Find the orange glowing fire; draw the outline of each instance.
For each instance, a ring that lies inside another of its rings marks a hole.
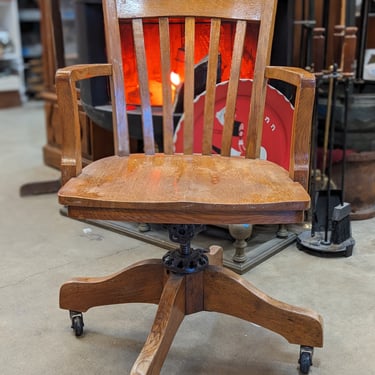
[[[160,54],[160,48],[158,48],[159,24],[154,20],[150,20],[144,23],[144,32],[146,53],[148,62],[153,62],[148,65],[149,88],[151,96],[151,105],[159,106],[162,105],[161,71]],[[120,23],[122,44],[122,52],[124,71],[124,76],[126,84],[126,100],[128,104],[138,105],[140,102],[140,97],[138,81],[138,75],[135,62],[134,42],[132,36],[132,28],[131,21],[128,21]],[[184,23],[176,18],[170,25],[170,41],[171,69],[170,80],[172,88],[172,101],[184,79]],[[222,24],[219,49],[222,63],[221,66],[221,80],[225,81],[229,79],[229,70],[231,58],[231,52],[234,41],[235,29],[234,24],[228,21]],[[253,74],[253,64],[256,52],[256,45],[258,30],[258,24],[249,24],[245,41],[243,62],[241,68],[241,78],[251,78]],[[208,53],[208,43],[210,31],[210,23],[203,21],[196,24],[194,61],[197,65]]]
[[[175,88],[179,86],[181,82],[181,79],[179,74],[172,71],[170,74],[170,79],[172,84]]]

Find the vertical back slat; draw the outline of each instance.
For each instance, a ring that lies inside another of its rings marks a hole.
[[[106,6],[103,7],[105,28],[107,30],[111,30],[111,32],[106,32],[106,47],[112,62],[118,62],[113,65],[113,78],[111,81],[111,93],[113,110],[112,117],[114,136],[114,148],[115,154],[122,156],[130,154],[130,152],[128,121],[125,109],[126,107],[126,101],[124,87],[124,77],[122,63],[122,55],[120,47],[121,43],[119,23],[117,17],[117,13],[116,4],[113,2],[107,2]]]
[[[137,66],[139,87],[140,92],[142,116],[144,150],[145,154],[151,155],[155,153],[154,134],[152,113],[149,89],[148,71],[147,66],[145,46],[144,42],[143,23],[142,19],[134,19],[132,21],[134,42]]]
[[[264,76],[264,72],[265,66],[269,64],[272,46],[273,33],[273,29],[276,13],[276,7],[265,6],[260,24],[257,53],[254,70],[253,85],[252,92],[258,93],[252,97],[250,105],[250,112],[246,143],[246,158],[259,158],[260,154],[264,116],[264,112],[266,95],[267,81]]]
[[[193,124],[194,122],[194,108],[193,104],[194,96],[194,66],[195,22],[195,18],[191,17],[187,17],[185,20],[185,67],[184,90],[184,154],[193,154],[194,128]]]
[[[202,152],[204,155],[208,155],[212,153],[212,144],[213,130],[215,111],[215,99],[217,75],[219,51],[220,31],[221,23],[220,19],[212,19],[211,22],[210,37],[208,57],[208,67],[206,85],[206,93],[204,111],[203,141],[202,146]]]
[[[170,45],[169,22],[168,18],[164,17],[159,20],[160,45],[162,78],[163,112],[163,143],[164,153],[169,154],[173,154],[173,115],[172,94],[170,76],[171,72],[170,49]]]
[[[226,103],[224,119],[224,126],[222,140],[221,156],[230,156],[232,138],[235,115],[235,108],[237,97],[238,87],[242,57],[247,25],[246,21],[237,21],[235,36],[234,42],[231,67]]]

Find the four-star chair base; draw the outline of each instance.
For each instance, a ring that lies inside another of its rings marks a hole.
[[[322,319],[318,314],[310,310],[293,306],[276,300],[266,295],[235,273],[222,267],[222,248],[213,245],[209,251],[210,265],[203,270],[189,274],[177,274],[166,269],[161,260],[152,259],[139,262],[118,273],[103,278],[77,278],[64,284],[60,291],[60,308],[71,310],[72,326],[78,336],[82,334],[83,326],[82,313],[95,306],[136,302],[158,304],[158,308],[152,328],[144,346],[132,369],[130,374],[159,374],[175,335],[185,315],[206,311],[212,311],[222,313],[243,319],[268,329],[285,337],[289,343],[301,345],[299,362],[301,373],[308,373],[312,360],[313,347],[322,347],[323,341]]]

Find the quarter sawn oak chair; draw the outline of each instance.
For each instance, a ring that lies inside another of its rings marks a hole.
[[[313,75],[298,68],[270,67],[269,63],[276,8],[276,0],[103,0],[108,64],[81,65],[59,69],[56,78],[59,111],[63,125],[62,186],[58,194],[60,204],[67,206],[69,217],[81,219],[120,220],[126,221],[169,224],[170,239],[180,244],[179,248],[166,254],[162,259],[141,261],[115,274],[102,278],[78,278],[65,283],[60,289],[60,307],[69,310],[76,336],[81,335],[83,328],[82,313],[95,306],[135,302],[159,304],[155,321],[141,353],[133,366],[131,374],[159,374],[175,334],[185,315],[206,311],[220,312],[252,322],[281,335],[289,342],[301,346],[299,360],[301,372],[307,373],[312,363],[313,347],[323,347],[322,318],[315,312],[283,303],[266,295],[236,274],[220,265],[220,250],[213,246],[208,255],[206,250],[190,248],[191,240],[204,224],[242,223],[265,224],[295,223],[303,221],[305,210],[309,208],[310,199],[307,190],[309,167],[309,142],[315,83]],[[108,76],[111,84],[115,155],[95,161],[82,169],[80,137],[76,87],[78,81],[98,76]],[[295,87],[294,115],[291,134],[290,163],[288,171],[273,162],[259,159],[261,144],[267,82],[270,78],[283,81]],[[231,156],[231,142],[236,112],[236,100],[246,33],[248,23],[259,26],[248,124],[245,156]],[[126,21],[131,24],[136,60],[143,130],[144,154],[130,154],[125,96],[124,67],[128,62],[122,57],[120,28]],[[170,24],[177,20],[183,24],[184,32],[184,151],[178,154],[174,152],[173,93],[170,76],[172,70],[170,40]],[[144,41],[144,25],[151,21],[157,23],[160,43],[151,47],[160,55],[163,114],[163,151],[155,152],[148,74],[149,63]],[[207,76],[203,120],[202,153],[193,153],[194,127],[194,77],[196,26],[202,22],[209,23]],[[233,23],[233,48],[226,100],[220,154],[213,154],[212,147],[218,57],[221,52],[220,39],[223,23]]]

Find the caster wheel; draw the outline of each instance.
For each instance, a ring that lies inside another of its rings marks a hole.
[[[300,357],[299,364],[300,362],[300,372],[303,374],[308,374],[310,369],[311,363],[311,358],[309,353],[302,353]]]
[[[83,328],[84,326],[82,313],[71,311],[73,312],[70,312],[71,321],[72,323],[71,328],[74,330],[75,336],[79,337],[80,336],[83,334]]]
[[[300,355],[299,360],[300,369],[300,373],[304,374],[308,374],[311,366],[312,364],[312,359],[313,349],[309,347],[301,347]]]

